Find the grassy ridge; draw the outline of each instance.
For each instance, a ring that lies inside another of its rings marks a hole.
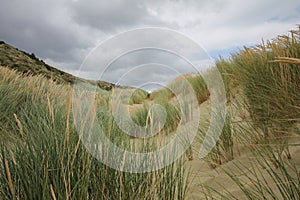
[[[47,78],[55,81],[61,84],[72,84],[77,81],[87,82],[91,84],[97,85],[101,88],[107,90],[111,90],[115,86],[114,84],[105,82],[100,80],[98,81],[94,81],[78,78],[68,73],[62,71],[51,66],[47,64],[42,60],[38,59],[33,53],[30,54],[26,52],[17,49],[9,45],[2,41],[0,41],[0,66],[4,66],[18,71],[18,72],[25,73],[33,75],[42,75]]]

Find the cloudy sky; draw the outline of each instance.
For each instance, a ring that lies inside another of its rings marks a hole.
[[[293,29],[300,23],[300,1],[296,0],[253,0],[249,1],[227,0],[155,0],[151,1],[133,0],[112,0],[108,1],[100,0],[1,0],[0,11],[0,39],[20,49],[33,53],[55,67],[77,75],[81,65],[86,58],[96,47],[114,36],[129,30],[150,27],[159,27],[176,31],[190,38],[202,46],[213,59],[221,55],[225,57],[245,45],[253,45],[258,43],[263,39],[270,39],[279,34],[284,34]],[[111,68],[104,79],[114,81],[121,75],[112,70],[122,71],[123,75],[128,71],[120,69],[129,60],[132,65],[136,66],[148,63],[157,63],[164,65],[177,65],[176,70],[183,74],[186,70],[179,70],[184,64],[179,59],[175,59],[163,53],[150,51],[132,53],[125,59],[119,59],[120,64]],[[90,68],[81,68],[81,76],[88,78],[94,78]],[[165,82],[169,80],[170,76],[165,75],[165,78],[159,77]],[[166,39],[160,38],[155,41],[160,44]],[[144,40],[145,38],[137,36],[134,41]],[[137,74],[136,79],[143,78],[142,74]],[[155,59],[146,60],[150,57],[159,58],[154,62]],[[157,69],[161,65],[156,64],[153,69]],[[120,43],[115,45],[114,49],[119,48]],[[168,74],[162,71],[160,75]],[[162,62],[167,59],[171,62]],[[139,60],[134,62],[131,60]]]

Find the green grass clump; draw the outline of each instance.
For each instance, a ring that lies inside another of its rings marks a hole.
[[[141,89],[136,89],[133,93],[129,100],[129,105],[138,104],[142,104],[148,97],[148,93],[145,91]]]
[[[181,121],[181,113],[179,107],[167,101],[156,103],[161,106],[163,107],[160,109],[164,109],[166,114],[166,120],[164,124],[160,124],[160,125],[162,129],[160,134],[162,134],[166,135],[170,133],[175,132],[178,126]],[[155,116],[151,116],[151,113],[149,113],[149,107],[147,104],[143,104],[143,107],[137,108],[132,116],[133,121],[139,126],[142,127],[140,128],[149,126],[153,123],[155,123],[150,120]],[[159,124],[154,124],[157,125]]]
[[[225,117],[225,122],[223,128],[221,129],[221,127],[215,127],[222,125],[217,123],[214,127],[210,127],[216,130],[222,129],[220,136],[217,141],[214,137],[210,138],[206,138],[206,134],[207,130],[205,129],[209,124],[210,126],[210,121],[205,122],[207,123],[207,124],[200,128],[201,137],[200,138],[201,143],[203,143],[205,137],[209,143],[209,144],[206,145],[213,145],[215,141],[216,142],[214,147],[213,148],[205,158],[205,160],[209,162],[211,167],[214,168],[221,165],[226,162],[230,161],[234,158],[233,155],[233,150],[234,142],[231,118],[229,114],[225,116],[220,115],[218,112],[213,112],[212,115],[216,115],[217,118],[219,118],[218,121],[223,121],[222,117]]]
[[[152,92],[150,96],[150,99],[155,101],[157,102],[167,100],[171,100],[172,98],[176,98],[176,95],[178,95],[182,92],[187,91],[187,87],[191,87],[193,90],[193,94],[189,94],[191,95],[195,95],[197,99],[199,104],[203,103],[205,101],[209,98],[210,95],[206,84],[204,79],[200,73],[198,74],[192,73],[190,74],[185,74],[180,76],[176,78],[171,82],[166,87],[156,91]],[[174,93],[175,90],[177,94]]]
[[[158,103],[160,102],[164,102],[164,101],[172,99],[172,98],[176,96],[175,95],[169,88],[165,87],[166,88],[161,88],[163,89],[153,91],[150,95],[150,100],[152,100]]]
[[[199,104],[203,103],[204,102],[208,99],[210,95],[206,84],[204,78],[200,75],[202,74],[188,74],[190,75],[186,76],[187,81],[190,83],[193,88],[195,94],[197,98]]]
[[[148,126],[146,125],[150,124],[149,110],[149,106],[148,108],[147,104],[142,104],[144,105],[140,108],[135,109],[135,111],[133,115],[133,120],[138,126],[143,127]]]
[[[164,130],[167,134],[168,133],[176,131],[177,128],[181,120],[181,112],[179,108],[175,105],[168,102],[166,102],[162,104],[162,105],[166,111],[167,115],[166,117],[166,121],[164,125]]]

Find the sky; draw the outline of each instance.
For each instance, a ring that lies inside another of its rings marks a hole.
[[[232,53],[236,52],[244,46],[252,46],[260,43],[262,39],[266,40],[271,39],[280,34],[287,34],[289,30],[295,29],[300,22],[300,1],[296,0],[253,0],[249,1],[233,0],[154,0],[150,1],[136,0],[112,0],[108,1],[100,0],[1,0],[0,9],[0,39],[18,48],[34,54],[49,64],[64,71],[87,78],[96,79],[100,78],[112,82],[121,82],[120,77],[128,77],[123,84],[138,86],[142,85],[146,80],[158,84],[165,84],[179,74],[189,72],[190,68],[185,66],[184,60],[166,52],[150,49],[128,53],[119,59],[106,71],[105,76],[94,75],[102,61],[95,62],[90,61],[94,51],[98,51],[97,55],[101,57],[99,52],[106,53],[103,46],[110,44],[109,50],[123,49],[124,45],[128,47],[137,47],[128,43],[146,44],[147,35],[123,34],[132,30],[153,27],[161,28],[170,32],[177,37],[153,37],[155,45],[166,47],[167,42],[170,48],[174,48],[174,38],[183,41],[188,45],[191,40],[200,45],[202,49],[197,50],[204,50],[210,58],[216,59],[220,56],[227,57]],[[203,58],[202,53],[196,62],[201,63]],[[89,67],[84,63],[90,63]],[[116,54],[112,53],[109,57]]]

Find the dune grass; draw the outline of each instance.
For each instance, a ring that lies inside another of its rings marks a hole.
[[[197,99],[199,104],[203,103],[204,101],[208,100],[208,99],[210,95],[206,84],[204,79],[200,73],[194,74],[196,73],[192,73],[190,74],[185,74],[180,76],[176,78],[172,81],[165,87],[159,90],[153,91],[150,95],[150,99],[156,101],[160,101],[171,100],[172,98],[176,98],[176,94],[171,90],[179,91],[183,91],[186,90],[187,84],[183,83],[187,80],[190,85],[187,87],[192,87],[192,88]]]
[[[232,75],[235,82],[238,82],[247,100],[247,109],[249,112],[253,121],[263,129],[267,129],[264,127],[273,128],[273,132],[283,132],[294,123],[299,120],[300,90],[299,91],[300,73],[300,69],[299,65],[300,57],[300,35],[299,31],[291,31],[290,36],[280,36],[272,41],[268,41],[265,45],[264,43],[253,48],[246,48],[238,54],[233,56],[231,62],[231,67],[223,66],[223,68],[229,68],[226,72]],[[227,71],[231,69],[231,73]],[[265,134],[268,134],[266,130]]]
[[[234,143],[233,132],[231,122],[231,118],[229,114],[225,115],[227,116],[222,116],[218,114],[219,113],[213,111],[212,115],[217,115],[214,117],[222,118],[220,117],[225,117],[224,121],[225,121],[222,131],[219,138],[216,142],[215,146],[213,148],[209,153],[204,159],[209,163],[212,168],[215,168],[229,161],[233,160],[234,156],[233,155],[233,149]],[[198,141],[202,144],[204,141],[205,135],[206,137],[207,128],[210,124],[210,120],[206,120],[199,129],[200,135],[199,133]],[[209,140],[210,144],[211,143],[215,140]],[[216,130],[221,129],[219,126]]]
[[[245,199],[299,199],[299,169],[286,158],[291,159],[288,141],[292,135],[299,134],[299,130],[295,131],[294,127],[300,122],[300,51],[300,32],[299,31],[291,31],[289,35],[283,36],[279,36],[273,40],[251,48],[246,48],[238,53],[233,55],[229,60],[220,59],[216,65],[221,72],[225,83],[228,100],[227,102],[229,110],[238,110],[241,115],[237,116],[230,112],[232,129],[234,136],[238,138],[239,142],[248,146],[253,155],[251,157],[251,166],[246,166],[242,163],[237,163],[238,173],[227,169],[225,172],[239,187],[243,194]],[[238,199],[240,198],[229,192],[225,194],[215,190],[210,187],[206,192],[208,198],[216,198],[215,195],[223,199]],[[226,142],[231,135],[227,134],[220,137],[219,143]],[[218,157],[223,154],[217,152]],[[283,160],[282,153],[286,154]]]
[[[136,89],[133,93],[129,100],[128,99],[128,103],[129,105],[138,104],[143,104],[144,101],[147,100],[147,99],[149,95],[147,92],[141,89]]]
[[[67,85],[59,85],[41,76],[29,76],[21,75],[9,69],[0,67],[1,92],[0,105],[1,110],[0,131],[1,142],[0,181],[0,193],[1,199],[184,199],[187,185],[186,172],[183,167],[184,161],[180,159],[160,170],[144,173],[132,173],[119,171],[106,166],[91,155],[80,141],[79,136],[74,124],[74,117],[71,111],[71,87]],[[107,91],[99,92],[99,103],[96,108],[95,113],[102,127],[109,132],[112,141],[127,140],[116,127],[111,125],[109,110],[104,106],[108,104],[107,97]]]
[[[0,199],[185,199],[187,190],[188,180],[183,157],[168,166],[156,171],[144,173],[132,173],[115,170],[101,163],[86,150],[79,137],[80,133],[75,126],[76,115],[71,112],[72,87],[68,85],[60,85],[42,76],[21,75],[15,71],[0,67],[0,135],[1,140],[0,165]],[[300,172],[296,165],[289,161],[291,157],[288,141],[292,134],[299,134],[300,114],[300,31],[291,31],[290,35],[282,36],[252,48],[246,48],[235,54],[229,60],[221,59],[215,64],[223,76],[227,97],[227,114],[220,116],[212,110],[211,115],[217,115],[224,118],[225,122],[220,138],[213,149],[205,159],[215,168],[234,159],[234,155],[239,154],[237,146],[242,144],[249,148],[251,155],[250,167],[240,163],[235,164],[238,171],[225,170],[225,172],[239,188],[246,199],[300,199]],[[182,121],[182,114],[174,91],[184,91],[187,85],[180,84],[182,79],[188,80],[200,105],[209,98],[209,92],[202,76],[198,74],[186,74],[175,79],[165,88],[152,92],[149,96],[144,90],[137,90],[127,101],[128,105],[137,106],[131,117],[136,124],[146,128],[151,122],[149,115],[149,107],[153,104],[159,104],[166,112],[166,121],[160,135],[166,135],[175,131]],[[137,149],[131,142],[136,139],[125,134],[115,122],[110,109],[110,92],[97,88],[97,100],[91,112],[92,121],[85,124],[98,123],[105,134],[116,145],[121,145],[125,150],[148,152],[156,148],[154,141],[144,143]],[[227,192],[223,193],[212,188],[204,186],[207,198],[238,199],[233,193]],[[199,129],[200,143],[206,131],[207,126],[203,124]]]

